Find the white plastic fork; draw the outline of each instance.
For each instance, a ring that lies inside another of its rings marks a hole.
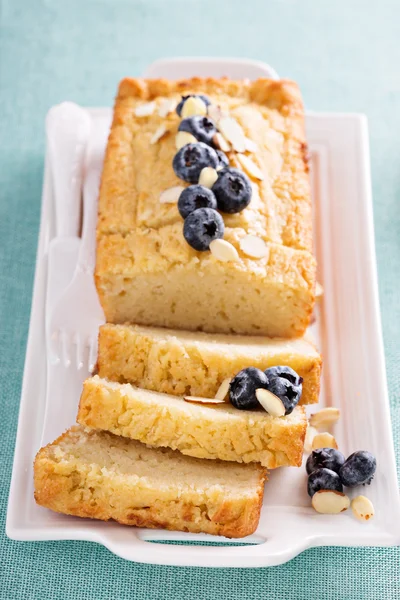
[[[104,315],[98,299],[93,276],[95,260],[95,231],[97,212],[97,199],[103,156],[100,151],[104,146],[104,131],[92,132],[86,157],[85,179],[83,191],[83,227],[77,265],[72,280],[54,307],[49,322],[49,344],[48,351],[50,363],[54,365],[61,364],[67,368],[74,364],[77,370],[86,368],[90,373],[93,369],[96,361],[98,328],[104,321]]]

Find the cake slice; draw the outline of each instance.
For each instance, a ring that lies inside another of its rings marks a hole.
[[[54,442],[41,449],[36,456],[34,467],[35,498],[37,503],[56,512],[82,517],[100,519],[106,521],[112,519],[126,525],[205,533],[230,537],[243,537],[254,532],[258,524],[263,495],[263,485],[267,471],[258,465],[245,465],[195,459],[169,449],[150,449],[138,442],[115,436],[107,432],[89,431],[77,425],[65,433]]]
[[[291,340],[272,338],[186,332],[182,331],[148,327],[105,324],[99,330],[98,375],[121,383],[128,382],[143,388],[175,395],[193,395],[213,398],[224,379],[236,375],[241,369],[251,366],[264,370],[269,367],[279,365],[289,365],[303,378],[303,390],[300,404],[309,404],[318,402],[321,370],[321,357],[313,344],[304,337]]]
[[[299,406],[287,417],[272,417],[263,410],[257,411],[238,410],[228,403],[210,406],[188,402],[182,398],[148,391],[126,384],[120,384],[101,379],[96,376],[85,381],[77,419],[80,424],[107,431],[157,447],[168,447],[187,455],[199,458],[243,462],[258,462],[270,469],[282,466],[300,466],[307,424],[304,409]]]

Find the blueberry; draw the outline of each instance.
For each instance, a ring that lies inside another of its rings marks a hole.
[[[212,188],[217,200],[219,210],[226,213],[236,213],[242,211],[250,203],[251,199],[252,190],[249,178],[243,172],[231,167],[227,167],[219,171],[217,180]]]
[[[240,372],[231,380],[229,394],[230,401],[235,408],[247,410],[261,407],[256,397],[255,393],[258,388],[266,388],[268,383],[266,375],[259,369],[253,367],[249,367],[240,371]]]
[[[207,117],[203,116],[193,116],[183,119],[180,123],[178,129],[180,131],[185,131],[191,133],[198,141],[203,142],[209,145],[212,145],[212,139],[217,131],[215,124],[212,120]]]
[[[176,108],[176,112],[180,117],[181,115],[181,111],[184,103],[188,98],[192,97],[196,97],[200,98],[208,107],[211,103],[211,102],[207,96],[200,94],[188,94],[190,95],[183,96]]]
[[[185,218],[196,209],[201,208],[208,208],[217,209],[217,204],[216,199],[212,191],[204,186],[200,185],[191,185],[183,190],[178,200],[178,210],[182,217]]]
[[[308,480],[308,493],[311,498],[317,491],[322,490],[332,490],[341,492],[343,491],[343,487],[338,474],[330,469],[325,468],[321,468],[314,471],[309,475]]]
[[[216,150],[217,156],[218,156],[219,164],[218,166],[222,167],[222,168],[230,166],[229,165],[229,160],[225,153],[220,150]]]
[[[282,377],[274,377],[276,378],[269,379],[267,387],[268,390],[280,398],[285,408],[285,415],[291,414],[301,397],[302,391],[302,384],[295,385]]]
[[[306,470],[308,474],[310,474],[317,469],[324,468],[331,470],[338,473],[341,467],[345,461],[344,455],[339,451],[333,448],[320,448],[313,451],[308,458],[306,464]]]
[[[265,375],[266,373],[268,379],[272,379],[278,377],[286,379],[290,382],[295,385],[299,385],[303,382],[303,378],[298,375],[293,369],[288,366],[275,366],[265,370]]]
[[[224,223],[220,214],[211,208],[198,208],[189,214],[184,221],[183,234],[188,244],[195,249],[201,251],[208,251],[211,241],[223,237],[224,231]]]
[[[376,460],[374,456],[367,451],[357,451],[350,455],[344,463],[339,472],[340,478],[344,486],[351,487],[364,484],[368,484],[372,481],[376,468]]]
[[[206,167],[211,167],[215,169],[218,165],[218,158],[214,149],[203,143],[194,143],[192,144],[187,144],[181,148],[179,150],[175,155],[173,161],[173,168],[177,176],[190,183],[196,183],[198,182],[201,170]]]

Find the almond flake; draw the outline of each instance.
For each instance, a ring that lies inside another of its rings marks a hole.
[[[152,115],[155,109],[155,102],[151,102],[143,104],[142,104],[136,107],[134,112],[136,116],[141,117],[148,116]]]
[[[174,204],[178,202],[179,197],[185,188],[186,187],[180,186],[175,186],[167,189],[163,191],[160,195],[159,199],[160,203]]]
[[[225,399],[228,395],[231,378],[227,378],[222,381],[222,382],[215,395],[216,399],[225,401]]]
[[[152,145],[158,142],[167,132],[168,131],[165,125],[161,125],[155,132],[151,138],[150,140],[150,144],[152,144]]]
[[[159,116],[165,118],[169,114],[174,111],[177,105],[177,104],[176,100],[169,98],[167,98],[161,102],[158,112]]]
[[[309,425],[307,427],[305,439],[304,444],[304,450],[307,454],[312,452],[312,446],[313,440],[315,436],[318,432],[315,428]]]
[[[316,284],[315,291],[315,296],[316,300],[318,300],[323,296],[324,292],[323,288],[321,284],[317,282]]]
[[[222,400],[215,398],[208,398],[192,396],[185,396],[184,399],[187,402],[196,404],[209,405],[221,404],[225,402]]]
[[[259,151],[259,148],[257,144],[252,140],[246,137],[245,140],[245,150],[251,153],[254,153]]]
[[[264,175],[260,169],[252,159],[247,156],[243,154],[237,154],[237,158],[243,168],[247,173],[247,174],[256,179],[260,180],[264,180]]]
[[[264,206],[263,205],[261,201],[258,184],[252,181],[250,183],[252,188],[251,203],[251,208],[256,209],[260,209]]]
[[[269,253],[269,249],[264,240],[254,235],[249,234],[240,239],[239,243],[241,250],[247,255],[254,258],[261,258],[267,256]]]
[[[222,108],[218,105],[209,105],[208,108],[208,117],[214,121],[217,125],[221,118],[227,116],[227,113],[221,109]]]
[[[237,155],[236,153],[232,153],[229,160],[230,164],[230,168],[231,167],[235,168],[240,170],[241,166],[237,159]]]
[[[337,422],[340,416],[340,412],[338,408],[332,407],[327,407],[319,411],[311,416],[309,421],[311,426],[312,426],[319,430],[328,430],[333,425]]]
[[[236,262],[240,258],[236,249],[231,243],[226,241],[222,239],[214,239],[210,244],[210,248],[211,254],[217,259],[223,262],[232,261]]]
[[[371,501],[366,497],[362,495],[359,495],[352,500],[351,505],[352,511],[355,517],[361,521],[367,521],[374,517],[375,512],[373,505]]]
[[[218,126],[219,130],[227,141],[231,143],[234,150],[238,152],[244,152],[246,148],[245,141],[246,137],[245,136],[242,128],[236,120],[231,117],[224,117],[219,120]]]
[[[320,448],[333,448],[338,449],[338,445],[334,436],[327,432],[317,433],[314,437],[312,443],[312,451]]]
[[[190,143],[197,143],[197,139],[191,134],[188,132],[183,131],[179,131],[176,136],[175,141],[175,145],[178,150],[184,146]]]
[[[269,129],[264,132],[264,142],[265,146],[275,153],[282,154],[284,143],[284,138],[283,134],[273,129]]]
[[[184,103],[181,110],[181,118],[185,118],[198,115],[203,116],[207,115],[207,106],[201,98],[197,96],[190,96]]]
[[[318,513],[325,514],[338,514],[348,509],[350,505],[349,497],[344,494],[344,493],[333,490],[320,490],[314,494],[312,498],[312,506]]]
[[[201,170],[199,178],[198,184],[208,188],[211,189],[214,184],[217,180],[218,179],[218,175],[217,170],[211,167],[206,167]]]
[[[224,152],[228,152],[231,150],[231,146],[227,140],[218,132],[213,136],[213,141],[214,145],[222,151]]]
[[[262,388],[257,388],[255,394],[257,399],[266,412],[275,417],[281,417],[285,415],[285,407],[283,403],[279,397],[267,390]]]

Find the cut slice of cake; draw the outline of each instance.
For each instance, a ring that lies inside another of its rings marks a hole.
[[[303,390],[300,404],[318,403],[321,369],[321,357],[313,344],[305,338],[289,340],[271,338],[189,332],[149,327],[105,324],[99,330],[98,375],[122,383],[128,382],[139,387],[169,394],[214,397],[223,380],[235,376],[241,369],[251,366],[264,370],[272,366],[285,365],[292,367],[303,379]]]
[[[34,467],[35,498],[37,503],[56,512],[77,516],[105,520],[113,519],[125,525],[206,533],[231,537],[243,537],[254,532],[258,524],[263,495],[263,485],[266,475],[265,469],[255,464],[247,465],[195,459],[169,449],[156,449],[148,448],[140,443],[104,432],[90,431],[78,426],[72,428],[51,444],[41,449],[36,457]]]
[[[107,381],[96,376],[85,381],[77,419],[80,424],[107,431],[157,447],[168,447],[187,455],[199,458],[243,462],[258,462],[270,469],[282,466],[300,466],[307,424],[304,409],[299,406],[287,417],[274,417],[263,411],[238,410],[228,403],[210,406],[188,402],[181,398],[140,389],[129,384],[121,384]]]

